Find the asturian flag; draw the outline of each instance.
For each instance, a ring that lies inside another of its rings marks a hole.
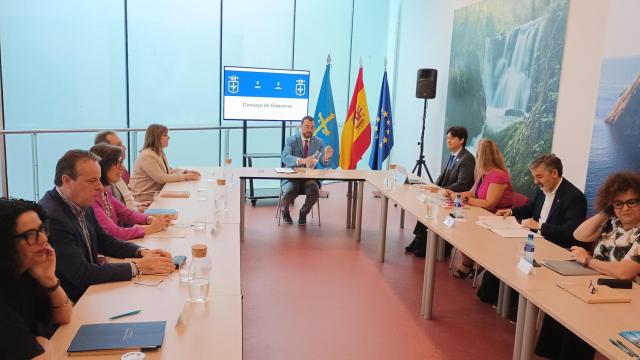
[[[387,77],[387,72],[385,68],[380,94],[379,103],[374,131],[374,137],[369,161],[369,165],[372,170],[381,170],[383,163],[390,153],[394,143],[392,114],[391,109],[391,101]]]
[[[330,63],[327,63],[314,115],[316,129],[313,135],[322,139],[325,147],[330,145],[333,150],[333,154],[327,166],[322,166],[327,168],[337,168],[340,156],[339,150],[340,146],[339,141],[337,119],[336,120],[335,110],[330,81]],[[322,161],[317,164],[322,165]],[[328,62],[331,60],[328,57]]]
[[[363,79],[363,69],[361,65],[359,69],[358,75],[345,122],[342,131],[341,140],[340,167],[343,169],[355,169],[358,162],[366,151],[371,142],[371,127]]]

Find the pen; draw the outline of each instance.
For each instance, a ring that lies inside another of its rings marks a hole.
[[[621,341],[617,339],[616,340],[616,341],[629,355],[633,357],[638,358],[638,356],[634,351],[629,348]]]
[[[610,338],[609,339],[609,340],[612,344],[618,348],[626,354],[632,357],[634,356],[630,354],[630,353],[621,346],[620,345],[618,342]]]
[[[128,316],[135,315],[141,312],[140,308],[139,310],[135,310],[131,311],[121,314],[110,317],[109,320],[113,320]]]

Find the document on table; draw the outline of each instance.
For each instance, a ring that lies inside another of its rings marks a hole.
[[[516,217],[510,216],[505,218],[501,216],[479,216],[476,224],[483,227],[487,229],[523,229],[522,227],[515,218]]]
[[[274,170],[278,173],[289,174],[296,173],[295,169],[291,168],[274,168]]]
[[[505,229],[493,228],[494,229],[489,229],[502,237],[509,238],[524,238],[528,237],[529,234],[533,234],[534,236],[539,238],[543,236],[536,233],[534,233],[524,228],[515,229],[511,229],[509,228]]]

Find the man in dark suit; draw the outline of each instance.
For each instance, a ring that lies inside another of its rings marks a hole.
[[[495,214],[505,216],[515,216],[526,227],[535,232],[539,232],[544,238],[564,248],[568,248],[582,244],[574,239],[573,232],[585,219],[587,206],[584,194],[570,182],[562,177],[563,167],[561,160],[553,154],[547,154],[532,161],[529,166],[534,182],[538,186],[535,197],[519,208],[500,210]]]
[[[526,227],[532,231],[538,232],[547,240],[565,248],[569,248],[574,245],[585,246],[576,240],[573,235],[574,230],[585,220],[587,207],[585,195],[563,176],[563,166],[561,160],[553,154],[548,154],[539,157],[530,162],[529,167],[535,183],[538,187],[535,196],[523,206],[511,209],[498,210],[496,214],[502,216],[514,216]],[[482,301],[493,304],[497,303],[499,280],[490,273],[485,273],[477,294]],[[514,297],[512,304],[518,303]]]
[[[281,160],[284,165],[288,167],[302,167],[306,166],[312,168],[316,166],[317,162],[320,162],[326,166],[333,154],[333,149],[329,146],[324,147],[322,140],[314,135],[315,125],[315,121],[313,117],[309,116],[302,117],[299,133],[291,136],[286,139],[285,146],[281,156]],[[301,180],[289,180],[283,182],[282,190],[283,194],[282,199],[282,218],[285,223],[292,224],[292,219],[289,210],[289,206],[299,194],[306,194],[305,202],[299,211],[298,225],[306,225],[306,217],[319,197],[319,191],[320,185],[318,181],[314,180],[303,179]]]
[[[447,130],[447,148],[451,153],[446,164],[443,168],[441,173],[437,179],[436,185],[454,192],[462,192],[470,190],[474,183],[475,159],[473,155],[465,148],[467,142],[468,136],[467,130],[463,127],[459,126],[453,126]],[[408,252],[412,252],[418,257],[424,257],[426,253],[426,242],[427,228],[422,223],[418,221],[414,229],[415,239],[404,249]]]
[[[72,301],[76,302],[90,285],[116,281],[127,281],[140,274],[168,274],[174,270],[170,253],[159,249],[149,250],[132,243],[116,239],[105,233],[96,220],[91,205],[102,191],[102,185],[100,181],[101,171],[95,155],[87,151],[79,150],[69,150],[58,161],[54,180],[55,188],[47,192],[39,202],[47,213],[50,223],[50,231],[49,242],[55,250],[57,258],[56,274],[59,278],[62,286]],[[108,263],[100,263],[98,254],[119,258],[137,258],[130,262]]]

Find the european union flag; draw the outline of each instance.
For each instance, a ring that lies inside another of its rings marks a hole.
[[[316,129],[314,135],[322,139],[325,146],[331,146],[333,149],[333,154],[326,168],[337,168],[339,163],[340,156],[339,149],[340,140],[338,134],[338,129],[330,81],[330,64],[327,64],[319,95],[315,112],[315,125]],[[322,165],[321,161],[318,165]]]
[[[376,120],[369,163],[371,170],[381,170],[383,162],[389,155],[394,144],[393,135],[391,103],[387,78],[387,73],[385,69],[380,95],[380,97]]]

